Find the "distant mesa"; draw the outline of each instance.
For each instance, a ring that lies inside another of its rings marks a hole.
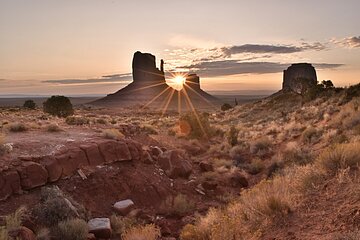
[[[283,75],[283,79],[282,90],[285,91],[292,91],[300,94],[303,89],[304,84],[304,82],[307,87],[316,86],[317,84],[317,77],[315,68],[310,64],[308,63],[295,63],[297,64],[293,64],[285,70],[284,69]]]
[[[185,82],[181,90],[176,90],[167,84],[165,79],[164,62],[162,59],[160,62],[160,70],[156,66],[156,60],[155,56],[149,53],[142,53],[138,51],[134,53],[132,64],[132,70],[133,80],[130,84],[114,93],[110,94],[103,98],[90,103],[91,105],[114,108],[127,107],[140,104],[146,106],[162,109],[185,110],[190,110],[193,108],[206,108],[213,108],[219,104],[219,100],[201,89],[199,76],[195,74],[187,74]]]

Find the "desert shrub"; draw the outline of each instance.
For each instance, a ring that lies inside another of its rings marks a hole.
[[[119,130],[115,129],[106,129],[102,131],[102,135],[104,138],[118,140],[123,139],[125,138],[124,134],[122,134]]]
[[[63,240],[86,240],[88,235],[88,226],[86,222],[84,220],[80,219],[70,219],[63,221],[59,222],[57,226],[54,230],[54,234],[56,239]]]
[[[41,228],[41,229],[37,231],[36,238],[38,240],[51,240],[51,234],[49,229],[47,228]]]
[[[178,195],[174,197],[169,195],[161,205],[160,208],[162,213],[167,214],[177,214],[182,215],[192,211],[195,207],[195,205],[193,201],[189,200],[187,196],[183,194],[178,194]]]
[[[118,122],[114,119],[113,119],[109,122],[114,125],[115,124]]]
[[[250,148],[250,152],[253,154],[263,155],[269,152],[271,148],[272,144],[270,140],[268,138],[264,137],[259,139],[258,139],[251,143]]]
[[[9,131],[14,132],[23,132],[28,130],[28,128],[24,125],[26,124],[20,123],[12,123],[8,125],[8,127]]]
[[[146,225],[133,227],[125,231],[122,235],[122,239],[125,240],[155,240],[159,237],[161,236],[160,229],[153,224],[148,224]]]
[[[73,107],[68,97],[62,96],[53,96],[49,98],[43,103],[43,111],[52,115],[59,117],[66,117],[72,115],[73,115],[74,112]]]
[[[5,135],[4,135],[0,133],[0,156],[1,156],[6,153],[5,139]]]
[[[190,129],[182,129],[181,125],[180,128],[181,132],[186,132],[186,135],[191,138],[196,138],[198,139],[203,138],[207,138],[211,137],[214,133],[214,129],[212,128],[208,119],[208,114],[204,113],[202,114],[196,113],[198,112],[192,113],[192,112],[184,115],[180,117],[180,123],[183,123],[184,127],[184,128],[188,128]]]
[[[359,97],[360,95],[360,82],[359,84],[353,85],[345,89],[345,92],[344,101],[347,102],[351,101],[354,97]]]
[[[137,223],[136,219],[132,218],[114,215],[113,214],[110,218],[111,226],[113,234],[113,235],[117,236],[121,236],[121,234],[125,232],[128,229],[132,227]]]
[[[46,126],[46,131],[51,132],[59,132],[63,130],[56,124],[50,124]]]
[[[245,170],[249,173],[253,175],[255,175],[259,173],[265,168],[265,164],[264,163],[261,159],[257,158],[255,158],[255,159],[250,162],[252,163],[250,163],[245,166]]]
[[[301,136],[302,141],[306,143],[314,143],[320,138],[321,134],[321,132],[316,129],[312,127],[308,127],[308,128],[304,130]]]
[[[286,165],[294,165],[292,164],[299,165],[304,165],[309,163],[313,160],[312,159],[309,153],[303,149],[302,149],[294,142],[289,142],[285,149],[280,153],[280,162]]]
[[[232,109],[233,108],[230,104],[226,103],[225,103],[221,106],[221,110],[224,111],[226,111]]]
[[[90,122],[91,121],[87,118],[79,116],[67,116],[65,122],[69,125],[80,125],[89,124]]]
[[[242,143],[242,144],[237,145],[233,147],[229,150],[229,154],[232,159],[237,163],[235,164],[241,164],[243,162],[243,158],[242,155],[248,151],[248,146],[246,144]]]
[[[36,107],[36,105],[34,101],[32,100],[26,100],[23,105],[24,108],[31,109],[35,109]]]
[[[317,189],[320,184],[324,181],[325,177],[322,171],[320,171],[312,164],[308,164],[310,165],[292,167],[290,168],[286,168],[284,172],[284,175],[292,178],[290,184],[293,189],[295,193],[305,194],[312,191]]]
[[[238,136],[239,130],[237,129],[233,126],[231,126],[229,131],[227,135],[227,138],[228,142],[231,146],[235,146],[238,142]]]
[[[23,206],[19,208],[15,211],[15,212],[6,216],[5,217],[5,224],[4,226],[0,226],[0,240],[7,240],[12,239],[11,237],[10,239],[8,233],[19,228],[22,224],[22,222],[27,215],[27,209]]]
[[[153,134],[154,135],[158,134],[157,130],[151,125],[147,124],[143,124],[140,129],[145,133],[149,134]]]
[[[241,209],[245,220],[250,223],[255,225],[261,222],[286,215],[290,212],[290,207],[292,204],[292,197],[290,187],[290,179],[285,177],[277,177],[271,180],[265,180],[261,182],[254,187],[242,193],[240,200],[241,205]]]
[[[213,158],[211,161],[212,164],[215,169],[223,168],[230,169],[233,165],[234,167],[234,163],[233,160],[229,159],[219,158]]]
[[[43,187],[41,190],[41,196],[40,203],[33,208],[33,214],[39,222],[45,226],[53,226],[57,224],[62,221],[68,220],[79,216],[86,217],[85,209],[80,205],[69,198],[65,197],[63,193],[56,187],[50,188],[52,187]]]
[[[340,169],[344,169],[348,168],[353,169],[358,169],[360,162],[360,143],[355,143],[339,144],[332,147],[324,150],[319,156],[316,160],[316,164],[322,169],[326,171],[327,173],[332,174],[336,174]]]
[[[96,123],[101,124],[107,124],[107,123],[106,119],[101,118],[97,118],[99,119],[96,119]]]
[[[14,213],[9,215],[5,217],[5,223],[7,231],[10,231],[18,229],[21,226],[22,222],[27,215],[28,213],[26,207],[22,206],[21,207],[17,209]]]
[[[211,235],[213,227],[220,219],[221,213],[220,211],[213,208],[211,208],[206,215],[198,219],[197,220],[193,226],[193,224],[189,224],[185,225],[181,232],[180,236],[180,240],[208,240],[213,239]]]

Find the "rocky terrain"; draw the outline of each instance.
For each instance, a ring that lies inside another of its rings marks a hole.
[[[123,239],[127,240],[144,239],[220,240],[247,239],[359,239],[360,205],[358,181],[360,157],[360,112],[358,108],[360,100],[360,85],[342,89],[322,84],[307,84],[306,91],[286,88],[270,97],[255,102],[236,106],[226,111],[219,110],[208,112],[201,111],[182,113],[171,111],[164,112],[148,108],[99,108],[77,107],[73,116],[60,118],[44,113],[42,109],[2,108],[0,112],[0,239]]]

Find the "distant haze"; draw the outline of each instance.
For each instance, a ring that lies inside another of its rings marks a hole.
[[[323,0],[313,1],[253,0],[198,1],[138,0],[0,0],[0,96],[15,96],[22,94],[27,96],[60,94],[76,96],[90,95],[97,96],[114,92],[131,82],[131,64],[133,53],[138,50],[155,54],[158,65],[161,58],[165,59],[165,70],[169,71],[196,72],[201,78],[201,86],[206,91],[232,91],[237,94],[249,90],[253,94],[257,91],[269,93],[281,89],[282,71],[293,62],[310,62],[316,67],[319,80],[330,79],[338,86],[345,86],[359,82],[360,70],[360,0]]]

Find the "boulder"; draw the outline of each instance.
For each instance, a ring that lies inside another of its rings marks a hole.
[[[9,170],[11,171],[6,171],[0,172],[0,201],[3,200],[7,199],[10,196],[15,193],[19,193],[21,192],[21,188],[20,177],[17,171],[13,170]]]
[[[96,218],[89,220],[88,224],[89,232],[90,233],[94,234],[96,238],[105,239],[109,239],[111,236],[112,231],[111,227],[110,220],[109,218]]]
[[[178,151],[174,150],[169,150],[159,155],[158,159],[158,163],[168,176],[172,178],[176,178],[181,177],[186,178],[191,174],[192,170],[192,166],[189,161],[185,160],[180,154]]]
[[[48,176],[48,182],[54,182],[58,180],[59,180],[62,175],[63,169],[55,157],[49,156],[47,157],[45,157],[41,162],[41,163],[45,168],[47,170]]]
[[[47,184],[48,174],[46,170],[41,164],[28,161],[30,162],[23,162],[21,166],[17,169],[20,176],[20,179],[21,187],[26,190],[34,188],[40,186]]]
[[[117,161],[118,157],[117,150],[118,152],[118,146],[117,141],[109,140],[105,141],[104,141],[98,144],[100,152],[104,159],[106,163],[109,163]]]
[[[128,214],[133,208],[135,205],[133,201],[129,199],[127,199],[125,200],[119,201],[114,204],[114,209],[119,213],[124,216]]]
[[[142,156],[142,150],[141,145],[137,145],[139,144],[133,141],[128,141],[127,144],[129,150],[131,154],[132,159],[135,160],[140,160]]]
[[[72,176],[76,171],[80,167],[89,165],[85,152],[79,148],[72,148],[67,150],[67,152],[59,155],[55,156],[56,159],[63,169],[62,176],[66,177],[68,176]]]
[[[124,142],[118,142],[117,145],[116,149],[117,157],[117,161],[126,161],[134,159],[132,155],[132,150],[130,148],[131,145],[127,144]]]
[[[100,152],[98,145],[95,143],[87,143],[89,144],[84,144],[79,147],[85,152],[90,166],[97,166],[103,164],[105,160],[104,159]]]

